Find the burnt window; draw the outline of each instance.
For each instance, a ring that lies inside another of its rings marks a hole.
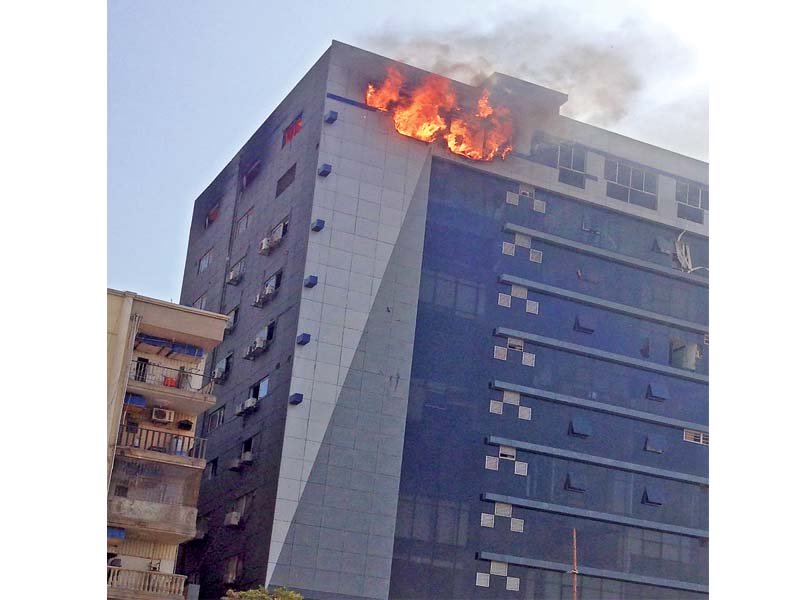
[[[283,132],[282,147],[285,147],[301,130],[303,126],[302,113],[296,117],[289,126],[286,127]]]
[[[261,160],[256,160],[249,165],[244,171],[244,175],[242,177],[242,189],[246,189],[258,176],[261,170]]]
[[[204,226],[206,229],[218,219],[219,215],[220,203],[218,202],[208,211],[205,218],[205,222]]]
[[[279,179],[276,186],[276,198],[282,194],[293,182],[295,178],[296,164],[293,164]]]
[[[657,190],[658,178],[656,173],[643,168],[625,163],[616,159],[606,158],[605,164],[604,175],[607,182],[607,196],[615,199],[655,210],[657,206]]]

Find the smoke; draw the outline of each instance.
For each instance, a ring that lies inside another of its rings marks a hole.
[[[653,96],[652,89],[669,88],[669,83],[687,76],[692,67],[692,55],[669,31],[654,23],[644,23],[630,19],[610,28],[587,27],[571,14],[541,10],[495,23],[479,32],[449,26],[438,31],[384,31],[367,36],[365,40],[368,48],[406,63],[473,85],[481,83],[493,72],[497,71],[569,94],[570,99],[562,108],[562,114],[603,127],[608,127],[623,121],[636,110],[637,101]],[[697,106],[686,107],[679,97],[672,96],[669,103],[687,109],[687,117],[704,112]],[[669,117],[681,123],[681,114]],[[703,129],[706,123],[694,123]],[[690,95],[697,96],[696,89]]]

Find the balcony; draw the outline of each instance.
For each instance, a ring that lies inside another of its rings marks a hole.
[[[206,443],[205,439],[142,427],[131,428],[130,425],[122,425],[119,430],[118,449],[121,453],[132,458],[136,458],[161,462],[167,462],[200,468],[204,468]]]
[[[197,509],[191,506],[167,504],[151,501],[112,496],[108,504],[108,523],[113,526],[122,527],[130,531],[136,531],[136,538],[158,543],[171,544],[179,544],[193,539],[196,534]]]
[[[138,393],[164,408],[168,408],[182,413],[196,415],[214,406],[215,400],[213,394],[213,382],[201,374],[185,369],[177,369],[139,360],[133,360],[130,365],[127,390]]]
[[[147,600],[152,599],[175,600],[185,600],[183,596],[186,576],[152,571],[140,571],[108,566],[107,574],[108,598],[118,600]]]

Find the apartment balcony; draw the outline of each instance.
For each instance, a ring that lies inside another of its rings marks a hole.
[[[200,469],[188,469],[183,466],[165,462],[146,461],[124,456],[117,455],[112,472],[108,503],[108,526],[122,528],[129,532],[135,532],[135,538],[162,543],[178,544],[194,538],[196,533],[197,511],[196,507],[202,473]]]
[[[117,600],[184,600],[184,589],[186,576],[152,571],[140,571],[108,566],[107,571],[107,585],[108,589],[107,598]]]
[[[175,464],[201,469],[205,468],[205,461],[206,439],[142,427],[132,428],[129,424],[120,426],[117,448],[119,453],[130,458]]]
[[[185,414],[197,415],[210,408],[215,404],[215,399],[212,393],[213,389],[213,382],[199,373],[193,372],[187,369],[177,369],[139,360],[133,360],[130,366],[127,390],[141,395],[160,407],[170,409]]]

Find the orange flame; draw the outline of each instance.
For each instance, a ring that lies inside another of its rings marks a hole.
[[[505,107],[493,107],[489,101],[489,91],[484,89],[474,113],[462,111],[448,80],[437,76],[429,76],[418,87],[405,94],[402,88],[405,82],[401,74],[393,67],[389,67],[385,81],[378,88],[370,82],[366,92],[366,104],[371,107],[391,113],[396,130],[403,135],[427,142],[434,142],[441,133],[450,151],[473,160],[491,161],[496,157],[503,159],[512,149],[510,141],[514,129],[509,109]]]

